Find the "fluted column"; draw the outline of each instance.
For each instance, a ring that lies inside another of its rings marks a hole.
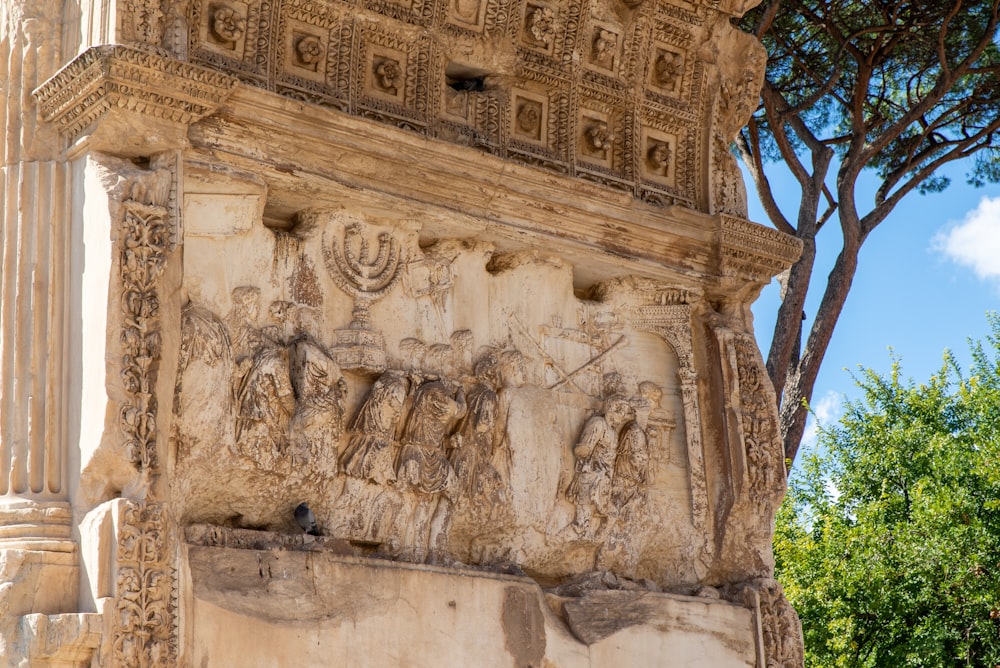
[[[27,161],[3,166],[4,206],[0,218],[3,228],[0,300],[0,442],[0,504],[13,497],[47,501],[66,500],[65,467],[65,428],[63,396],[60,390],[64,380],[66,244],[65,219],[67,205],[64,190],[65,166],[52,161]]]
[[[7,654],[21,616],[32,613],[53,614],[76,610],[78,585],[78,549],[71,537],[72,518],[67,487],[67,444],[65,395],[67,338],[66,331],[69,190],[66,164],[59,159],[58,135],[39,121],[32,91],[60,66],[61,2],[41,0],[0,0],[0,83],[3,99],[0,115],[0,297],[0,611],[0,655]]]

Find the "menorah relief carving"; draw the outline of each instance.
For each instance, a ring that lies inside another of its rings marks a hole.
[[[399,241],[387,232],[380,232],[377,237],[377,246],[373,254],[368,235],[360,223],[350,223],[344,227],[342,242],[333,239],[329,244],[324,240],[323,250],[327,268],[334,282],[353,299],[352,319],[348,327],[337,331],[334,353],[337,362],[342,368],[370,373],[380,373],[386,369],[386,349],[383,335],[371,327],[370,305],[390,291],[401,277],[401,247]]]

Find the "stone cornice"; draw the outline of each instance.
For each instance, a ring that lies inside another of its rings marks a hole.
[[[415,136],[409,132],[325,108],[295,102],[257,88],[240,86],[218,113],[192,126],[189,137],[193,150],[188,159],[222,165],[241,173],[253,173],[267,183],[270,215],[289,218],[304,207],[338,206],[348,200],[397,219],[418,220],[428,237],[456,235],[458,229],[480,229],[479,237],[511,250],[526,243],[558,252],[575,263],[583,284],[601,281],[625,272],[678,283],[690,289],[716,278],[734,278],[762,285],[789,266],[800,254],[800,242],[772,229],[730,216],[713,216],[681,206],[659,207],[628,194],[563,175],[548,173],[475,150]]]
[[[185,127],[215,111],[236,85],[236,78],[213,70],[163,57],[153,53],[121,45],[90,47],[34,91],[42,120],[55,124],[69,142],[74,141],[104,117],[118,113],[138,114],[149,119]]]
[[[757,282],[766,282],[774,275],[786,269],[800,257],[802,250],[801,240],[773,229],[731,216],[722,216],[720,241],[721,257],[721,273],[723,277],[735,278]]]

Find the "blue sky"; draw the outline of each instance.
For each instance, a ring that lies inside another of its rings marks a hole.
[[[951,349],[965,370],[969,363],[967,339],[984,339],[989,330],[985,312],[1000,309],[1000,184],[977,188],[967,185],[961,164],[946,171],[953,183],[944,192],[926,195],[911,192],[869,238],[862,249],[858,272],[819,376],[811,404],[823,423],[836,419],[843,396],[858,397],[850,372],[862,367],[888,372],[892,363],[889,348],[901,360],[903,375],[922,382],[941,367],[944,350]],[[766,355],[778,305],[778,286],[773,280],[753,306],[757,339]],[[840,248],[838,222],[832,218],[817,237],[819,257],[815,276],[825,279]],[[798,187],[789,175],[771,176],[776,192],[787,191],[785,213],[793,221]],[[769,225],[748,177],[749,219]],[[822,285],[813,282],[806,309],[810,325],[821,296]],[[859,205],[872,201],[874,179],[870,175],[860,189]]]

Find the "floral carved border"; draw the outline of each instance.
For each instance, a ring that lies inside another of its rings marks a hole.
[[[156,668],[177,665],[176,580],[164,507],[155,482],[161,471],[157,425],[158,415],[157,387],[163,350],[163,326],[161,321],[162,279],[170,253],[175,248],[173,188],[176,180],[174,170],[168,167],[137,173],[125,173],[119,209],[118,266],[120,298],[120,375],[122,391],[119,418],[124,453],[129,462],[144,476],[144,498],[122,501],[114,558],[117,570],[111,644],[111,665],[118,666]]]
[[[176,603],[174,593],[175,574],[169,563],[163,508],[161,504],[127,501],[123,507],[117,545],[116,601],[114,610],[113,665],[143,668],[157,668],[177,665],[177,642],[174,623]]]
[[[125,437],[125,447],[129,461],[138,468],[156,471],[159,466],[157,451],[156,424],[157,402],[155,392],[162,349],[162,340],[157,281],[163,272],[170,243],[167,202],[171,177],[169,171],[154,172],[152,188],[134,183],[131,198],[124,201],[120,258],[122,285],[122,362],[121,375],[127,398],[120,411],[120,424]]]

